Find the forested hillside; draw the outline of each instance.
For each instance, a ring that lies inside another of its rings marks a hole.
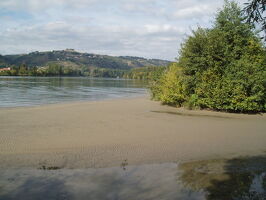
[[[88,67],[93,67],[113,69],[129,69],[146,66],[161,66],[168,65],[169,61],[154,59],[147,59],[139,57],[122,56],[118,57],[105,55],[101,55],[85,53],[81,53],[76,51],[72,49],[68,49],[60,51],[38,52],[33,52],[28,54],[0,56],[0,67],[15,66],[19,66],[23,64],[30,68],[35,67],[42,67],[47,66],[52,63],[55,63],[61,66],[68,66],[73,65],[71,66]]]

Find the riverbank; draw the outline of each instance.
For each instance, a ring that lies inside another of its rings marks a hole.
[[[237,157],[263,154],[266,149],[266,115],[250,115],[221,113],[209,111],[191,111],[164,106],[145,97],[137,97],[139,98],[108,100],[104,101],[60,104],[18,108],[0,108],[0,168],[19,168],[23,167],[38,168],[42,166],[64,168],[93,168],[119,166],[123,163],[131,165],[172,162],[184,162],[188,161]]]

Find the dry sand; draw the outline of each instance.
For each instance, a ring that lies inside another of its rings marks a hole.
[[[251,115],[220,113],[209,111],[190,111],[161,105],[157,102],[152,101],[145,97],[125,99],[92,102],[72,103],[19,108],[8,108],[0,109],[0,168],[10,168],[52,166],[71,168],[119,166],[123,162],[131,165],[153,163],[186,161],[219,158],[228,158],[265,153],[266,147],[266,115]]]

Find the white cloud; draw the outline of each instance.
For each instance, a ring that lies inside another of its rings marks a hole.
[[[58,7],[68,7],[73,9],[74,8],[82,8],[82,7],[91,5],[98,2],[96,1],[98,0],[1,0],[0,3],[0,7],[3,8],[14,10],[19,10],[30,11],[34,12],[35,11],[39,11],[51,8]],[[106,0],[102,0],[103,2]]]
[[[173,14],[174,17],[178,19],[183,18],[193,18],[202,17],[211,13],[213,13],[214,8],[208,5],[200,5],[198,6],[189,7],[182,9],[181,9],[177,11]]]

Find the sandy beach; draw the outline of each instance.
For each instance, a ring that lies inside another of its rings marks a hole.
[[[0,108],[0,168],[13,168],[30,167],[37,168],[44,165],[68,168],[106,167],[119,166],[124,162],[131,165],[171,162],[181,162],[197,160],[227,158],[263,154],[266,150],[266,114],[250,115],[222,113],[210,111],[192,111],[160,105],[160,103],[152,101],[147,97],[139,97],[137,98],[110,100],[94,102],[82,102],[15,108]]]

